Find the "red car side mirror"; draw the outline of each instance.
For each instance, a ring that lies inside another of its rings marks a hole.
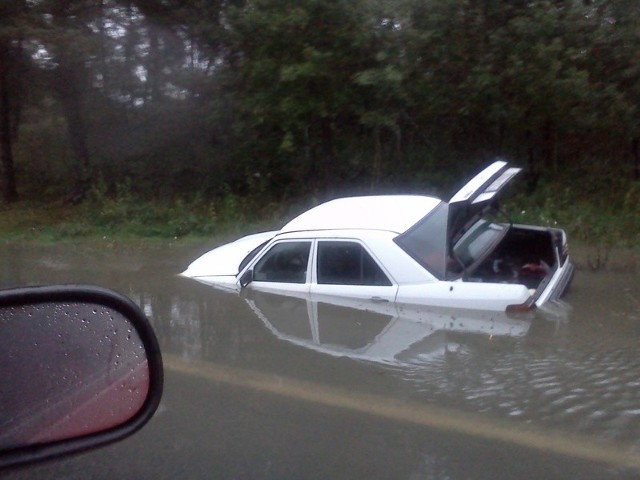
[[[85,450],[116,441],[134,433],[151,418],[159,404],[162,393],[163,377],[162,360],[157,341],[150,324],[138,306],[122,295],[102,288],[82,286],[52,286],[48,287],[31,287],[0,291],[0,429],[0,468],[33,462]]]

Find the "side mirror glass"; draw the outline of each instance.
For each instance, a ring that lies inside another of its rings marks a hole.
[[[240,278],[240,284],[242,288],[246,287],[248,285],[252,282],[253,278],[253,270],[249,268]]]
[[[96,287],[53,286],[0,291],[0,446],[0,467],[30,462],[90,448],[120,439],[136,431],[151,418],[160,401],[163,379],[162,362],[156,338],[145,316],[132,301],[114,292]]]

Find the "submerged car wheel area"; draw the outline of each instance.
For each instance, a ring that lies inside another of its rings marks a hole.
[[[183,275],[207,284],[236,290],[244,288],[286,294],[306,294],[348,297],[410,305],[504,311],[528,309],[559,298],[570,284],[574,269],[569,260],[566,235],[562,229],[513,224],[498,206],[498,194],[521,171],[497,160],[481,171],[447,202],[434,197],[414,195],[389,195],[339,198],[319,205],[294,218],[280,230],[251,235],[212,250],[193,262]]]

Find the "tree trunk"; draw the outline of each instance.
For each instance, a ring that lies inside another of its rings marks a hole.
[[[544,125],[545,160],[545,168],[554,173],[557,173],[558,169],[558,155],[557,151],[558,145],[558,132],[555,125],[551,119],[547,119]]]
[[[382,157],[381,148],[381,129],[380,125],[375,125],[373,129],[374,145],[374,150],[372,166],[372,173],[371,178],[370,191],[373,192],[375,188],[378,184],[380,179],[381,173],[381,155]]]
[[[8,203],[14,202],[18,198],[16,185],[12,146],[11,106],[9,96],[9,78],[8,69],[10,64],[8,44],[0,39],[0,157],[2,168],[2,194],[5,202]]]
[[[85,197],[89,189],[90,157],[87,141],[87,126],[84,118],[80,76],[84,73],[76,71],[77,66],[72,65],[72,62],[63,59],[55,73],[54,87],[61,104],[66,121],[69,138],[73,151],[78,161],[76,185],[74,186],[69,199],[70,203],[80,203]]]
[[[633,168],[633,177],[636,181],[640,180],[640,136],[636,136],[632,141]]]
[[[527,147],[527,166],[526,191],[528,195],[535,191],[540,175],[540,170],[535,158],[535,153],[534,144],[531,131],[527,130],[525,135]]]
[[[329,118],[322,118],[320,125],[320,145],[322,169],[322,177],[321,188],[329,189],[335,184],[336,174],[336,153],[334,143],[334,135],[332,123]]]
[[[155,25],[149,25],[148,29],[149,41],[149,51],[146,59],[147,79],[147,99],[152,102],[156,102],[160,100],[161,90],[161,78],[162,70],[160,54],[159,33]]]

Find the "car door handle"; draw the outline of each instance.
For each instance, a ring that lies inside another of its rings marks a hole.
[[[375,303],[380,303],[389,302],[389,300],[388,299],[377,296],[375,296],[370,298],[370,300]]]

